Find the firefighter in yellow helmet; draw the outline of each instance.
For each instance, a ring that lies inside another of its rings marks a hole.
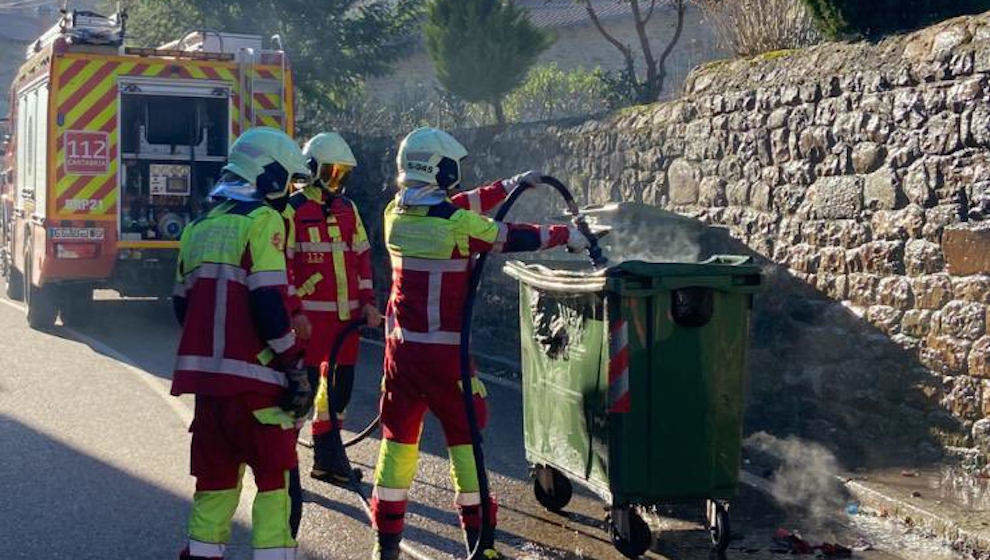
[[[319,370],[319,385],[316,398],[316,417],[312,425],[314,452],[313,478],[334,483],[347,483],[351,472],[341,441],[340,425],[351,396],[359,344],[356,330],[350,335],[339,350],[335,364],[327,364],[331,347],[350,322],[361,321],[373,327],[381,326],[382,317],[375,305],[369,240],[356,205],[344,195],[344,188],[357,162],[347,142],[336,132],[315,135],[303,148],[313,174],[313,182],[290,197],[285,213],[293,234],[287,256],[298,304],[309,323],[311,335],[306,347],[305,364],[314,380]],[[334,398],[328,400],[328,385]]]
[[[238,505],[244,466],[250,467],[258,489],[252,512],[254,558],[295,558],[298,525],[301,514],[301,496],[296,451],[297,426],[308,414],[314,401],[287,307],[288,287],[284,247],[286,232],[282,214],[290,183],[297,178],[309,179],[310,171],[298,145],[282,131],[264,127],[248,130],[231,145],[229,161],[212,196],[216,204],[206,215],[187,226],[182,236],[174,296],[174,309],[182,329],[171,390],[172,395],[195,394],[195,411],[191,431],[191,470],[197,481],[188,528],[188,540],[180,559],[222,559],[231,533],[231,519]]]

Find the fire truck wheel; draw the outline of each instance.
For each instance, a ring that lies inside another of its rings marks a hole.
[[[63,324],[70,327],[81,327],[89,324],[92,318],[93,291],[91,286],[66,286],[61,289],[59,296],[59,311]]]
[[[10,266],[7,271],[6,284],[6,295],[10,300],[21,301],[23,298],[23,276],[17,269],[12,266]]]
[[[31,276],[30,263],[25,271],[24,291],[24,299],[27,309],[27,322],[31,328],[39,330],[49,329],[54,326],[58,309],[51,287],[42,287],[34,286],[30,280]]]

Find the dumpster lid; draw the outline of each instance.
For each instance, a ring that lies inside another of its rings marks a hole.
[[[507,275],[528,285],[547,291],[574,293],[602,292],[607,286],[616,286],[626,280],[639,278],[661,280],[656,287],[674,288],[689,285],[714,285],[710,280],[723,279],[718,284],[754,290],[761,284],[761,268],[751,262],[751,257],[740,255],[716,255],[704,261],[695,263],[675,262],[649,262],[636,260],[620,262],[603,269],[591,270],[584,261],[536,261],[527,263],[520,261],[509,261],[502,269]]]

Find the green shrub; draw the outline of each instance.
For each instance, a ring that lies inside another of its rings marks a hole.
[[[804,0],[817,20],[823,32],[833,38],[842,38],[850,36],[862,36],[870,38],[877,38],[890,33],[914,29],[959,15],[979,13],[990,9],[990,0]]]
[[[505,102],[506,115],[509,121],[531,121],[548,120],[599,113],[609,108],[609,86],[602,71],[598,69],[591,71],[580,69],[565,71],[554,62],[532,68],[521,85],[508,95]]]

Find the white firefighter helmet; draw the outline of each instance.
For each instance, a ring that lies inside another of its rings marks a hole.
[[[316,135],[307,142],[303,148],[303,154],[316,160],[319,166],[331,164],[346,165],[352,168],[357,166],[357,162],[353,153],[346,141],[337,132],[325,132]]]
[[[317,134],[307,142],[303,149],[304,155],[309,159],[311,172],[313,172],[316,183],[332,192],[340,191],[351,171],[357,166],[357,162],[347,142],[336,132]]]
[[[256,127],[248,130],[238,137],[230,148],[227,165],[223,169],[239,176],[257,188],[260,194],[269,198],[282,196],[294,179],[309,179],[312,175],[306,158],[296,143],[283,131],[269,127]]]
[[[404,138],[399,147],[397,156],[398,182],[400,186],[408,185],[413,182],[420,182],[432,185],[436,185],[445,190],[451,189],[457,186],[461,179],[461,162],[468,154],[466,148],[451,135],[439,129],[428,127],[423,127],[413,131]]]

